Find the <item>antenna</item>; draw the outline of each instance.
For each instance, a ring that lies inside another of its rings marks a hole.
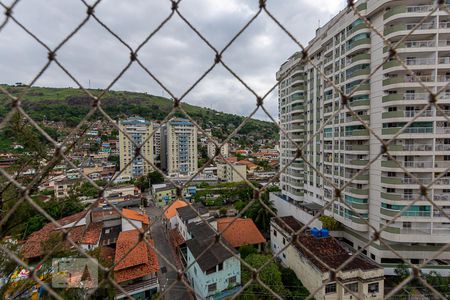
[[[318,21],[318,27],[319,29],[321,25],[320,24],[320,18]]]

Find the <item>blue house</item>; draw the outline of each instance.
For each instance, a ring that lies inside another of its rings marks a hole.
[[[214,242],[214,238],[194,238],[186,241],[187,251],[187,265],[191,267],[186,271],[186,275],[192,286],[196,294],[196,298],[220,300],[230,297],[239,290],[241,282],[241,268],[239,259],[232,255],[229,250],[219,243],[216,243],[204,253],[205,249]],[[227,244],[234,253],[239,253],[233,247]]]

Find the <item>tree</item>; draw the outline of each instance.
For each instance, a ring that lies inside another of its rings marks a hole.
[[[264,207],[258,199],[246,212],[245,215],[253,220],[259,229],[264,233],[268,233],[270,228],[270,220],[273,216],[265,206]],[[274,202],[269,199],[267,192],[261,197],[261,201],[275,213],[278,211],[274,206]]]
[[[305,299],[309,294],[308,290],[303,286],[301,282],[297,277],[294,271],[291,269],[280,266],[282,282],[284,286],[288,291],[286,298],[287,299]]]
[[[245,260],[246,257],[252,254],[256,254],[258,252],[256,248],[252,245],[244,245],[240,247],[239,246],[239,251],[241,258]]]
[[[323,215],[324,216],[320,216],[319,219],[322,223],[322,227],[331,230],[339,230],[341,227],[341,223],[336,220],[332,217]]]
[[[260,279],[276,293],[283,295],[287,292],[283,286],[281,277],[281,273],[277,265],[274,261],[270,261],[258,274]],[[251,266],[258,269],[268,262],[272,258],[270,255],[256,254],[250,254],[245,258],[245,262],[246,262]],[[271,293],[266,289],[257,283],[249,285],[248,292],[252,293],[257,295],[257,299],[272,299],[273,297]],[[243,285],[250,280],[252,273],[245,267],[242,272],[242,279]]]
[[[148,178],[150,182],[150,184],[159,184],[164,182],[164,176],[157,171],[153,171],[148,174]]]

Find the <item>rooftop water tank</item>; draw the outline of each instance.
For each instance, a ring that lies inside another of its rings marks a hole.
[[[320,233],[322,237],[329,237],[329,230],[325,228],[324,228],[322,229],[321,229]]]
[[[318,228],[314,227],[311,229],[311,235],[314,237],[320,237],[320,230]]]

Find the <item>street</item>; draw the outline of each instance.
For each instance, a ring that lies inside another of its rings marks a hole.
[[[153,207],[148,207],[146,210],[153,224],[151,227],[151,235],[159,252],[163,254],[172,264],[176,266],[176,262],[173,251],[167,238],[161,222],[162,210],[161,208]],[[163,292],[165,288],[171,285],[175,281],[177,281],[177,271],[170,267],[164,259],[158,255],[158,259],[160,267],[158,274],[161,288],[161,292]],[[167,293],[164,298],[172,300],[183,299],[191,299],[192,297],[182,282],[177,282]],[[166,268],[166,273],[164,274],[160,271]]]

